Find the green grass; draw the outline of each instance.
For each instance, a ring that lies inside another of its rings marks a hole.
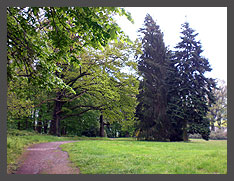
[[[36,134],[32,132],[14,130],[8,131],[7,140],[7,172],[10,173],[17,168],[17,164],[20,156],[29,145],[36,143],[56,141],[75,140],[82,140],[79,142],[61,145],[64,151],[67,151],[71,160],[76,166],[80,168],[81,174],[214,174],[227,174],[227,141],[219,140],[204,141],[199,139],[194,139],[190,142],[186,143],[182,142],[157,142],[137,141],[133,138],[117,138],[113,139],[105,138],[69,137],[57,137],[46,135]]]
[[[133,139],[122,139],[104,140],[85,140],[78,142],[61,145],[62,149],[68,152],[71,160],[76,166],[80,168],[81,174],[227,174],[227,141],[205,141],[197,139],[187,143],[183,142],[157,142],[137,141]]]

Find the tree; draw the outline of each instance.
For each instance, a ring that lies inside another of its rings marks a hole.
[[[99,116],[100,114],[98,110],[91,110],[87,112],[86,113],[76,117],[70,117],[61,120],[61,135],[73,135],[82,136],[94,137],[99,136]]]
[[[43,124],[40,126],[45,132],[46,128],[46,122],[50,120],[51,110],[51,103],[49,102],[44,101],[48,99],[49,99],[49,92],[45,89],[43,90],[37,87],[38,86],[29,85],[25,79],[25,78],[21,77],[21,78],[14,80],[13,80],[8,83],[7,102],[7,118],[8,128],[16,128],[16,124],[18,124],[18,128],[22,129],[35,130],[36,130],[36,127],[39,128],[37,124]],[[47,102],[43,104],[42,103],[42,102]]]
[[[113,18],[115,14],[126,16],[132,22],[131,15],[122,8],[109,7],[63,7],[59,8],[51,7],[7,7],[7,74],[8,82],[21,77],[26,78],[28,83],[37,85],[43,89],[47,89],[51,90],[54,87],[69,88],[56,74],[56,72],[61,72],[59,64],[69,64],[72,62],[74,65],[79,66],[79,61],[75,59],[75,56],[80,53],[83,48],[90,47],[97,49],[103,48],[111,40],[116,39],[122,35],[123,33],[120,28],[115,22]]]
[[[137,94],[138,82],[134,76],[120,71],[124,67],[129,67],[136,68],[136,65],[130,57],[134,54],[137,47],[135,44],[131,45],[120,41],[109,45],[102,51],[97,51],[90,49],[88,49],[78,56],[76,58],[80,61],[81,65],[78,69],[76,66],[60,66],[64,70],[59,74],[57,74],[64,82],[72,88],[75,93],[69,91],[69,89],[57,89],[52,100],[54,101],[53,118],[51,122],[50,132],[51,134],[60,136],[61,132],[61,120],[71,117],[78,117],[92,110],[98,110],[101,114],[101,128],[100,135],[104,130],[104,119],[108,119],[110,121],[117,121],[130,120],[134,118],[134,114],[136,103],[136,99],[135,95]]]
[[[211,127],[211,130],[215,131],[215,124],[220,128],[224,126],[226,127],[227,125],[227,86],[224,81],[218,80],[220,81],[218,81],[220,85],[218,88],[219,89],[214,89],[212,90],[215,97],[215,103],[210,105],[209,110],[207,117],[209,119]]]
[[[167,98],[167,104],[168,102],[167,108],[167,112],[168,118],[170,121],[171,126],[170,133],[170,140],[173,141],[182,141],[183,139],[183,125],[181,120],[183,119],[183,115],[184,115],[182,108],[181,110],[182,104],[180,88],[180,84],[181,80],[180,78],[180,74],[176,66],[179,62],[175,59],[175,55],[174,52],[170,51],[169,50],[168,55],[169,59],[168,74],[166,81],[168,87]]]
[[[8,84],[8,88],[7,97],[8,97],[7,102],[7,117],[8,115],[7,126],[10,128],[16,128],[16,124],[17,124],[19,129],[22,128],[21,126],[25,120],[26,122],[28,117],[29,118],[31,114],[31,110],[32,100],[30,100],[29,96],[27,93],[27,87],[24,81],[21,82],[10,82],[9,86]],[[14,90],[19,90],[17,91]]]
[[[176,49],[174,57],[176,63],[174,64],[177,71],[177,76],[174,77],[175,82],[177,82],[176,92],[170,95],[171,99],[175,100],[170,100],[172,103],[176,101],[177,106],[177,121],[175,125],[176,128],[179,127],[179,130],[182,130],[182,137],[184,141],[188,141],[188,133],[197,133],[201,134],[203,139],[208,140],[210,132],[209,125],[210,127],[209,121],[206,117],[208,110],[210,104],[214,102],[214,96],[212,90],[216,85],[214,79],[205,77],[205,72],[212,70],[207,59],[200,54],[203,52],[202,47],[200,41],[196,41],[195,39],[198,34],[194,30],[189,27],[189,23],[185,22],[182,26],[182,32],[181,40],[175,48]],[[177,133],[181,135],[181,131]]]
[[[166,82],[168,65],[167,60],[167,50],[163,41],[163,34],[152,18],[148,13],[144,22],[144,28],[140,29],[140,32],[144,34],[144,36],[142,40],[143,52],[138,62],[138,68],[141,75],[143,79],[141,80],[138,98],[139,103],[137,109],[137,116],[140,121],[140,133],[137,137],[149,140],[165,140],[169,139],[169,123],[166,112],[167,106],[167,87]]]
[[[61,94],[68,93],[71,98],[79,97],[70,85],[73,85],[75,81],[83,76],[87,76],[85,73],[78,76],[76,80],[67,81],[64,81],[62,72],[68,67],[72,66],[80,69],[80,63],[77,57],[81,54],[82,50],[92,47],[94,49],[102,49],[112,40],[119,40],[124,42],[128,41],[119,27],[114,21],[113,16],[117,14],[121,16],[125,16],[132,22],[131,15],[122,8],[109,7],[65,7],[61,8],[47,7],[7,7],[7,73],[9,92],[9,96],[13,97],[12,92],[21,92],[23,90],[18,86],[11,86],[15,83],[18,84],[23,81],[26,87],[35,87],[34,93],[26,92],[34,96],[41,97],[37,93],[45,90],[51,92],[52,97],[49,96],[40,103],[36,101],[30,101],[31,107],[28,111],[36,113],[34,106],[40,106],[48,101],[57,101],[54,107],[54,120],[56,120],[58,112],[66,102],[61,101]],[[32,97],[26,95],[20,98],[24,103],[28,99],[32,100]],[[9,115],[15,111],[8,106]],[[55,126],[52,121],[51,127],[52,131]],[[57,90],[62,90],[61,92]],[[56,92],[54,96],[54,91]],[[14,98],[19,98],[15,96]]]

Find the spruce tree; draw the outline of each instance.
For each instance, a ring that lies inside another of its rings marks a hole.
[[[139,128],[140,126],[140,133],[137,137],[141,139],[152,140],[159,140],[163,141],[169,139],[168,125],[168,121],[166,112],[167,108],[167,89],[166,85],[167,69],[167,58],[166,54],[167,50],[164,43],[163,38],[163,34],[158,26],[149,14],[147,14],[144,23],[144,27],[138,31],[144,34],[142,40],[143,53],[138,61],[138,67],[140,74],[142,78],[140,85],[138,99],[139,103],[137,107],[136,114],[140,121]]]
[[[171,51],[167,53],[170,61],[169,60],[168,69],[168,75],[166,80],[167,84],[168,91],[167,92],[167,112],[168,118],[170,121],[171,126],[170,133],[170,140],[173,141],[182,141],[183,139],[183,129],[182,131],[183,125],[183,121],[184,113],[182,109],[181,110],[182,104],[181,96],[182,97],[180,90],[179,92],[180,86],[180,82],[182,81],[178,70],[176,66],[178,62],[175,58],[175,53]]]
[[[171,89],[168,95],[170,97],[168,101],[170,116],[170,120],[172,120],[175,133],[175,136],[179,139],[183,139],[184,141],[188,141],[188,133],[194,134],[195,133],[201,134],[203,139],[208,140],[210,132],[210,126],[209,121],[206,117],[208,109],[210,103],[214,102],[214,97],[211,89],[215,87],[215,83],[214,79],[205,77],[204,73],[212,70],[209,64],[208,59],[204,58],[201,54],[203,52],[202,47],[200,41],[196,41],[195,39],[198,34],[193,29],[189,27],[189,23],[185,22],[182,26],[182,32],[181,40],[175,48],[176,50],[174,56],[174,67],[175,71],[173,77],[174,82],[175,86]]]

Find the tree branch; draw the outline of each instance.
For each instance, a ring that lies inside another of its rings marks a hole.
[[[68,102],[70,102],[77,98],[81,97],[81,96],[87,92],[87,90],[84,91],[79,94],[74,96],[74,97],[67,101]]]
[[[50,99],[44,100],[35,106],[33,107],[38,107],[42,104],[46,102],[55,101],[57,99],[54,98],[52,99]]]
[[[93,109],[87,109],[79,113],[75,114],[71,114],[61,117],[61,121],[62,120],[66,118],[75,116],[79,116],[85,113],[86,112],[87,112],[89,111]]]
[[[104,108],[101,108],[105,105],[97,106],[99,107],[92,106],[78,105],[79,106],[72,107],[71,110],[73,110],[79,108],[91,108],[93,110],[104,110]]]
[[[80,74],[75,78],[71,80],[66,84],[70,86],[70,87],[80,78],[86,75],[92,75],[90,73],[84,72]],[[71,85],[69,85],[69,84],[70,84]]]

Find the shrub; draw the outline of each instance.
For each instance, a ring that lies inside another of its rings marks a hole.
[[[217,140],[227,140],[227,132],[225,132],[222,130],[218,130],[216,131],[211,131],[210,135],[210,139]]]
[[[12,129],[8,129],[7,131],[7,135],[12,136],[31,136],[36,135],[38,134],[34,131],[22,130]]]
[[[227,132],[226,132],[221,129],[220,130],[212,131],[211,131],[209,139],[212,140],[227,140]],[[202,138],[200,134],[191,134],[190,133],[189,138],[196,139],[200,139]]]
[[[202,138],[200,134],[189,134],[189,138],[196,139],[201,139]]]

